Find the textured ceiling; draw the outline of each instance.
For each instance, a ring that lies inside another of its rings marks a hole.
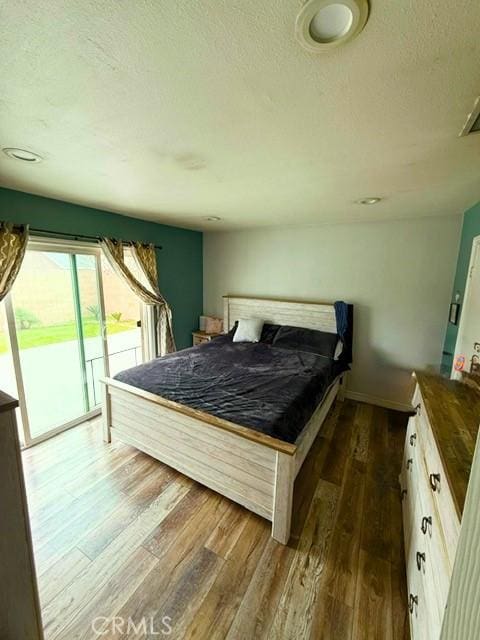
[[[294,38],[295,17],[301,5],[297,0],[135,0],[0,0],[0,146],[28,148],[46,157],[42,164],[29,165],[0,156],[0,184],[11,188],[186,227],[209,229],[456,214],[480,199],[480,134],[458,139],[458,134],[480,90],[480,2],[471,0],[371,0],[371,18],[357,40],[324,55],[305,52]],[[385,201],[370,207],[355,205],[354,200],[371,195],[383,196]],[[221,216],[221,223],[204,223],[202,216]]]

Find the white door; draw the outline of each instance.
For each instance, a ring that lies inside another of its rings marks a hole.
[[[480,376],[480,235],[474,239],[464,299],[455,351],[454,363],[451,377],[458,379],[462,376],[460,370]]]

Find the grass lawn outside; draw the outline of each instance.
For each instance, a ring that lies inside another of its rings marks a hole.
[[[75,340],[77,336],[75,322],[46,326],[35,326],[29,329],[17,329],[17,334],[20,350],[25,349],[68,341]],[[123,320],[118,322],[107,320],[107,336],[136,328],[136,320]],[[85,338],[96,337],[100,335],[100,326],[97,321],[89,319],[83,319],[83,329]],[[6,333],[0,331],[0,354],[6,353],[9,349],[8,341]]]

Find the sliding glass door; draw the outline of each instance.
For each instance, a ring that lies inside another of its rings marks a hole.
[[[12,291],[5,301],[6,323],[0,315],[0,375],[6,379],[1,386],[19,396],[21,405],[24,445],[29,446],[78,423],[98,411],[101,397],[99,380],[104,376],[142,362],[144,357],[140,318],[141,308],[137,298],[108,267],[101,259],[100,250],[96,247],[62,243],[30,242],[23,263]],[[104,278],[107,283],[107,292],[103,286]]]
[[[31,245],[27,251],[22,266],[7,304],[11,341],[18,358],[17,382],[20,376],[28,421],[24,419],[25,440],[27,444],[58,430],[87,414],[95,408],[94,382],[87,372],[87,359],[102,356],[102,366],[104,359],[102,331],[103,324],[97,273],[97,256],[77,251],[60,251],[54,247]]]

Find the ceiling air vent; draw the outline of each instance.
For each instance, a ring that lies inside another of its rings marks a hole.
[[[472,112],[468,116],[466,121],[459,135],[464,136],[468,135],[472,133],[480,132],[480,97],[478,97],[475,102]]]

